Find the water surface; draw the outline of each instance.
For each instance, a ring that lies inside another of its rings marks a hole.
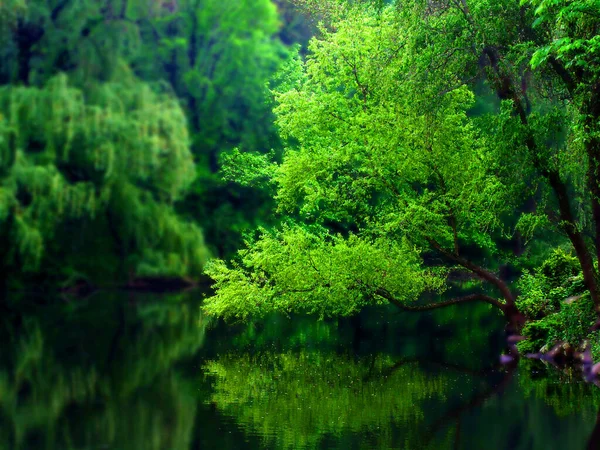
[[[514,368],[499,367],[497,363],[502,346],[502,320],[484,305],[426,314],[399,313],[386,308],[372,309],[350,319],[317,321],[312,318],[273,316],[253,324],[228,326],[203,316],[199,307],[201,293],[159,295],[99,292],[84,301],[48,301],[46,306],[33,306],[30,298],[19,299],[18,310],[4,312],[0,334],[0,449],[220,449],[298,448],[349,449],[575,449],[598,448],[596,423],[600,406],[600,390],[570,375],[527,361]]]

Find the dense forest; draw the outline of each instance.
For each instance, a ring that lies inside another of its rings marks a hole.
[[[356,449],[600,449],[600,0],[5,0],[0,2],[0,348],[0,447],[8,449]]]
[[[198,0],[165,2],[140,0],[74,1],[7,1],[0,5],[0,201],[1,270],[3,282],[13,288],[33,283],[68,286],[81,281],[99,286],[129,282],[137,277],[198,277],[209,256],[227,256],[240,246],[242,233],[260,224],[270,224],[271,199],[265,192],[223,180],[220,174],[221,156],[231,150],[281,153],[281,145],[273,120],[271,90],[279,83],[276,73],[313,34],[313,23],[289,3],[275,4],[267,0],[226,2]]]
[[[352,316],[368,305],[391,305],[404,311],[422,311],[482,301],[507,319],[510,360],[520,352],[591,360],[590,352],[600,357],[600,279],[598,269],[600,241],[600,4],[595,0],[399,0],[395,1],[145,0],[11,0],[0,4],[0,281],[3,289],[75,292],[114,287],[144,288],[193,285],[206,278],[214,285],[203,306],[205,312],[234,322],[260,318],[271,312],[313,314],[319,317]]]

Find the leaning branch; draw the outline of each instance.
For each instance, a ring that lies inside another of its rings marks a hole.
[[[450,260],[469,270],[484,280],[492,284],[498,288],[506,301],[507,305],[511,305],[514,306],[515,302],[515,297],[506,283],[493,273],[458,255],[444,248],[436,241],[432,239],[428,239],[428,241],[433,248]]]
[[[434,303],[423,305],[413,306],[404,304],[392,295],[390,292],[383,288],[378,288],[375,292],[375,294],[385,299],[402,310],[409,311],[426,311],[438,309],[458,304],[477,302],[484,302],[495,306],[504,311],[506,307],[505,304],[492,297],[482,294],[474,294]]]

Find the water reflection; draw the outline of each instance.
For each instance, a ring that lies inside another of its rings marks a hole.
[[[35,313],[5,315],[0,337],[0,449],[79,449],[152,450],[294,448],[393,449],[578,449],[599,447],[600,388],[581,382],[577,373],[562,373],[537,361],[525,361],[517,368],[496,368],[498,349],[494,348],[495,337],[480,324],[490,322],[484,311],[474,310],[467,329],[459,327],[448,316],[390,316],[386,310],[347,320],[318,322],[312,319],[275,317],[247,326],[228,327],[207,322],[193,296],[163,296],[114,294],[79,303],[47,307]]]
[[[440,403],[446,400],[445,378],[439,374],[428,376],[414,363],[396,366],[390,357],[377,355],[369,358],[355,360],[346,356],[327,353],[301,351],[278,354],[267,352],[254,355],[245,354],[241,355],[230,354],[205,364],[205,374],[217,378],[210,401],[226,414],[234,417],[248,431],[265,437],[284,448],[315,447],[324,436],[339,436],[343,432],[368,434],[369,443],[378,448],[393,447],[393,438],[390,432],[390,419],[401,423],[405,431],[404,442],[413,443],[412,449],[422,442],[425,419],[423,400]]]
[[[584,448],[593,437],[600,396],[596,386],[583,383],[566,383],[532,378],[528,367],[510,368],[505,371],[482,371],[462,370],[458,367],[415,362],[395,362],[390,357],[381,355],[357,359],[347,355],[302,351],[294,353],[228,354],[207,363],[203,371],[215,382],[209,401],[226,415],[234,419],[247,433],[263,436],[267,448],[386,448],[427,449],[484,448],[511,449]]]
[[[0,377],[0,449],[69,449],[74,448],[165,449],[190,449],[197,400],[194,380],[186,378],[174,368],[175,364],[196,353],[203,344],[206,326],[201,320],[197,306],[181,304],[154,304],[149,297],[123,302],[122,295],[117,298],[104,297],[103,307],[70,311],[48,309],[43,316],[31,317],[23,323],[10,324],[3,349]]]

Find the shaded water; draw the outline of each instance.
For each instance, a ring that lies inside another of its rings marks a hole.
[[[98,293],[85,301],[29,309],[26,298],[18,303],[27,312],[3,312],[4,325],[0,329],[0,449],[222,449],[288,448],[509,449],[573,449],[596,448],[595,426],[600,404],[600,389],[538,363],[524,362],[514,370],[497,367],[502,323],[485,305],[427,314],[406,314],[383,308],[370,310],[353,319],[319,322],[309,318],[272,317],[254,324],[229,327],[204,317],[199,309],[200,293],[169,295]]]

